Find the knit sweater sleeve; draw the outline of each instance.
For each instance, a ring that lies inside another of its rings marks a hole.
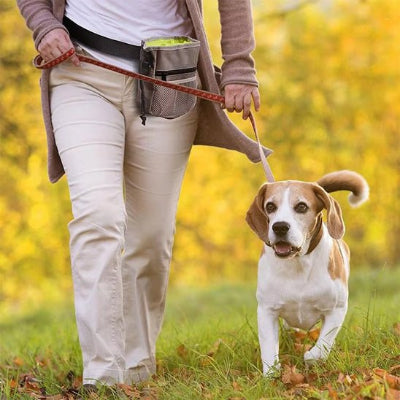
[[[21,13],[25,20],[28,27],[33,33],[33,37],[36,49],[38,48],[40,42],[45,35],[53,29],[60,28],[67,31],[60,21],[54,16],[52,2],[49,0],[16,0]]]
[[[222,75],[221,86],[222,88],[230,83],[239,83],[259,86],[256,77],[255,64],[251,54],[255,47],[255,41],[253,29],[253,24],[251,4],[251,0],[219,0],[219,11],[221,23],[221,42],[222,56],[224,61],[222,65]]]

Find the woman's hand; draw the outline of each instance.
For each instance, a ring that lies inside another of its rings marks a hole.
[[[67,32],[63,29],[58,28],[50,31],[43,37],[39,44],[38,49],[39,52],[45,62],[48,62],[60,56],[65,53],[73,47],[74,47],[69,36]],[[70,59],[70,60],[74,65],[79,66],[80,64],[78,57],[74,54]]]
[[[243,84],[227,84],[224,89],[225,104],[225,108],[230,112],[236,111],[237,112],[243,112],[242,116],[244,120],[247,119],[250,113],[251,106],[253,101],[255,110],[258,111],[260,107],[260,97],[258,89],[256,86]]]

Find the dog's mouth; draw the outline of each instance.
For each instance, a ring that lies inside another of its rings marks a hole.
[[[301,248],[293,246],[290,243],[282,241],[280,241],[272,245],[272,247],[274,251],[276,256],[282,258],[287,258],[295,255],[300,252]]]

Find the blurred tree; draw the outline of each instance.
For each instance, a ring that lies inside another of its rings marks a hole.
[[[32,68],[31,60],[35,52],[33,46],[30,32],[25,28],[24,23],[16,8],[15,1],[2,0],[0,7],[1,22],[0,27],[0,114],[0,272],[3,278],[0,288],[0,300],[8,300],[29,299],[31,305],[42,298],[41,292],[46,295],[54,295],[71,286],[66,276],[68,256],[66,230],[66,221],[69,213],[65,187],[49,185],[46,174],[46,147],[43,123],[42,123],[38,82],[40,74]]]

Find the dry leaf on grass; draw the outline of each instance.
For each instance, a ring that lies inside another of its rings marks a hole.
[[[15,357],[13,360],[13,364],[18,367],[20,367],[24,365],[24,361],[23,359],[19,357]]]
[[[222,339],[218,339],[212,346],[208,352],[207,351],[207,356],[212,357],[217,353],[220,347],[223,342]]]
[[[186,359],[188,355],[188,350],[184,344],[180,344],[176,349],[177,353],[181,358]]]
[[[332,387],[331,383],[329,383],[326,385],[326,389],[327,389],[329,394],[329,398],[334,400],[338,399],[338,394],[336,390]]]
[[[394,375],[383,369],[377,368],[373,369],[373,371],[376,376],[386,382],[389,387],[393,389],[400,389],[400,377]]]
[[[302,354],[311,349],[312,347],[312,345],[310,344],[298,343],[294,343],[294,348],[296,353],[298,354]]]
[[[352,384],[353,382],[352,378],[347,374],[342,374],[344,373],[340,372],[338,377],[337,379],[337,383],[348,385],[348,386]]]
[[[310,338],[315,341],[317,340],[320,334],[320,328],[316,328],[311,330],[308,332],[309,339]]]
[[[48,367],[51,363],[49,359],[43,357],[37,356],[36,355],[35,360],[36,366],[41,367],[41,368]]]
[[[22,392],[31,393],[36,393],[41,395],[45,395],[44,390],[41,386],[40,381],[30,374],[26,374],[21,377],[18,390]]]
[[[142,388],[140,394],[141,395],[140,399],[143,400],[156,400],[159,398],[158,391],[156,387],[152,387],[148,386],[149,387]]]
[[[132,386],[124,384],[118,384],[117,386],[125,395],[131,399],[140,399],[141,397],[140,391],[136,388]]]
[[[281,379],[284,384],[289,385],[297,385],[302,384],[305,380],[305,376],[302,374],[296,371],[296,366],[290,365],[284,365],[284,370],[283,370]]]
[[[241,391],[242,389],[242,388],[238,382],[234,381],[232,384],[233,389],[236,391]]]
[[[386,400],[400,400],[400,391],[395,389],[389,388],[386,394]]]
[[[400,322],[396,322],[393,326],[393,331],[395,335],[400,336]]]
[[[400,373],[400,364],[399,364],[392,366],[389,370],[390,373],[397,372],[395,373]]]
[[[316,341],[318,338],[320,334],[320,328],[316,328],[309,331],[298,330],[294,330],[293,333],[296,343],[301,343],[307,340]]]

